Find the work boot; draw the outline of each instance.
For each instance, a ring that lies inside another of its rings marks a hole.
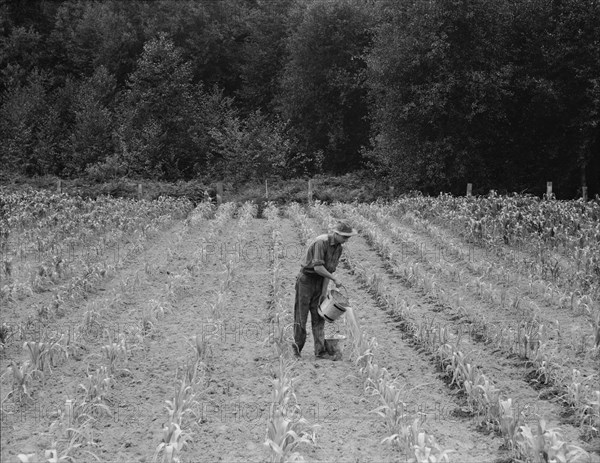
[[[298,349],[296,344],[294,343],[290,346],[292,347],[293,357],[297,359],[300,359],[301,357],[301,355]]]

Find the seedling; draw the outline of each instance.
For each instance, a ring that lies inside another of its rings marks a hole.
[[[166,400],[166,406],[169,416],[169,421],[172,423],[182,424],[182,418],[187,415],[192,413],[193,408],[196,404],[194,391],[191,384],[184,379],[179,381],[175,389],[175,394],[172,400]]]
[[[102,402],[105,398],[109,389],[114,382],[113,377],[108,374],[107,367],[102,366],[97,369],[95,373],[90,373],[88,364],[87,379],[86,384],[80,384],[78,388],[82,389],[85,395],[84,401],[91,403],[98,402]]]
[[[419,432],[417,439],[417,443],[413,444],[415,458],[417,463],[428,463],[449,462],[449,454],[454,451],[449,449],[442,450],[437,443],[432,435],[427,434],[424,432]]]
[[[521,416],[521,414],[514,411],[512,405],[512,399],[510,398],[506,400],[499,400],[499,424],[502,435],[508,448],[513,449],[516,447],[516,434]]]
[[[117,371],[125,372],[129,373],[129,370],[125,369],[118,369],[117,364],[120,359],[127,361],[127,351],[124,338],[122,336],[118,343],[112,342],[110,335],[108,344],[102,346],[101,351],[106,360],[107,360],[109,372],[112,376]]]
[[[162,441],[157,448],[154,457],[154,462],[157,462],[162,451],[163,455],[161,461],[163,463],[177,463],[181,462],[180,455],[182,450],[191,436],[183,432],[179,424],[171,422],[163,428],[163,437]]]
[[[30,363],[26,361],[21,365],[17,365],[13,359],[5,374],[11,375],[12,379],[12,388],[11,390],[2,401],[2,404],[12,396],[14,402],[19,403],[23,403],[24,399],[28,401],[33,401],[29,391],[33,374],[37,371],[32,368]]]
[[[301,443],[315,444],[315,430],[319,425],[310,425],[305,418],[301,418],[292,420],[287,418],[282,410],[275,403],[271,405],[270,417],[267,430],[265,445],[271,449],[271,463],[283,463],[287,461],[298,461],[299,455],[293,451]]]

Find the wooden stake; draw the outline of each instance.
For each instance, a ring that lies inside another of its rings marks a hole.
[[[552,182],[547,182],[547,187],[546,196],[549,200],[552,195]]]
[[[57,182],[57,193],[62,193],[62,180],[59,179]]]
[[[268,200],[269,195],[268,190],[268,179],[265,179],[265,198]]]
[[[588,198],[588,187],[586,186],[582,186],[582,195],[583,201],[587,202]]]
[[[310,204],[312,203],[313,193],[313,188],[312,179],[309,179],[308,182],[308,203]]]
[[[142,199],[143,189],[142,184],[138,184],[138,200],[140,200]]]
[[[467,187],[466,196],[468,197],[472,196],[472,183],[467,183]]]
[[[221,182],[217,182],[216,189],[217,187],[217,206],[219,206],[222,204],[223,198],[223,183]]]

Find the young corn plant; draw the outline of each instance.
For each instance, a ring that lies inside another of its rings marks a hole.
[[[176,378],[181,381],[194,387],[198,384],[198,374],[199,366],[198,362],[195,362],[188,359],[183,366],[178,366],[176,374]]]
[[[276,372],[273,372],[273,379],[271,380],[273,388],[272,398],[272,402],[283,410],[291,410],[296,402],[296,397],[293,391],[293,372],[294,362],[288,358],[283,356],[278,356],[278,368]]]
[[[382,443],[390,442],[403,450],[409,462],[424,463],[428,463],[449,462],[449,454],[453,450],[444,450],[438,445],[433,436],[428,434],[422,429],[420,417],[416,417],[410,424],[403,421],[399,423],[396,429],[396,433],[382,440]]]
[[[176,374],[177,380],[175,388],[175,393],[172,400],[165,401],[169,419],[163,428],[163,433],[162,442],[157,446],[154,457],[155,463],[162,453],[162,463],[177,463],[181,461],[180,455],[191,435],[183,430],[183,421],[186,416],[193,415],[198,403],[194,389],[196,383],[199,361],[197,356],[205,356],[206,350],[201,342],[198,342],[198,337],[194,337],[195,344],[198,349],[203,349],[199,355],[197,352],[195,361],[188,361],[182,370],[178,369]],[[184,372],[180,376],[180,371]]]
[[[101,317],[100,313],[92,308],[90,308],[84,312],[82,324],[80,325],[82,333],[88,334],[96,333],[102,329]]]
[[[162,458],[159,460],[163,463],[181,463],[181,453],[187,442],[192,437],[188,434],[183,432],[179,424],[174,422],[171,422],[163,427],[163,435],[162,442],[157,447],[153,461],[158,463],[159,457],[162,453]]]
[[[564,397],[566,403],[574,410],[580,425],[588,424],[594,428],[599,424],[600,420],[599,408],[597,403],[600,396],[600,391],[595,391],[591,394],[590,386],[584,383],[585,379],[579,370],[573,368],[571,383],[566,386],[566,393]],[[595,396],[596,400],[594,400],[589,396]],[[596,433],[598,432],[596,428]]]
[[[33,402],[33,399],[30,394],[31,383],[34,373],[39,370],[34,370],[29,362],[27,361],[18,366],[13,359],[5,374],[10,375],[12,380],[11,390],[7,394],[2,400],[2,404],[12,397],[14,403],[20,404]]]
[[[399,421],[395,429],[395,433],[382,440],[381,443],[391,443],[398,448],[403,450],[406,457],[408,458],[413,452],[414,446],[417,442],[419,433],[421,429],[420,417],[416,417],[411,423],[408,423],[404,420]]]
[[[573,369],[571,383],[567,385],[567,393],[565,399],[570,406],[575,407],[580,403],[582,398],[584,394],[584,387],[582,381],[582,376],[580,371],[576,369]]]
[[[569,463],[578,463],[588,461],[592,461],[590,455],[580,447],[563,441],[558,429],[548,429],[544,420],[538,419],[536,433],[526,424],[520,427],[515,436],[515,452],[520,461],[526,461],[534,463],[560,462]]]
[[[501,433],[505,441],[507,448],[511,449],[515,449],[517,445],[516,436],[517,431],[519,428],[519,423],[521,418],[521,414],[516,412],[515,411],[512,406],[512,399],[508,398],[507,400],[499,400],[499,424]]]
[[[54,339],[50,339],[46,342],[48,343],[47,356],[48,362],[51,367],[54,367],[67,360],[69,356],[69,354],[67,342],[69,341],[69,337],[62,334],[58,338]]]
[[[360,337],[355,342],[354,350],[352,355],[355,359],[354,361],[364,377],[368,377],[368,374],[373,364],[374,352],[377,346],[377,343],[375,338],[368,339],[366,332],[361,332]]]
[[[544,385],[550,384],[556,381],[559,367],[558,363],[555,360],[555,356],[546,349],[544,345],[538,351],[533,360],[533,364],[537,367],[536,370],[537,381]]]
[[[127,362],[127,350],[124,337],[121,336],[119,342],[113,342],[111,336],[109,336],[109,343],[101,347],[101,351],[108,364],[108,370],[111,376],[118,372],[130,373],[129,370],[122,368],[118,368],[118,364],[121,360]]]
[[[273,387],[272,402],[269,415],[265,445],[271,449],[271,463],[281,463],[300,458],[294,451],[300,443],[308,443],[313,444],[315,440],[315,431],[318,425],[311,425],[305,418],[295,418],[297,408],[296,399],[293,389],[293,362],[283,356],[279,356],[278,369],[272,382]]]
[[[275,352],[278,357],[289,358],[291,354],[291,345],[287,338],[286,325],[282,318],[287,315],[283,312],[277,312],[274,316],[273,320],[269,327],[271,327],[268,338],[266,338],[264,344],[269,344],[274,346]]]
[[[169,422],[176,423],[181,426],[184,417],[193,413],[194,408],[197,403],[192,385],[184,378],[183,380],[179,380],[175,390],[175,394],[172,400],[166,400],[166,407],[169,417]]]
[[[208,340],[196,335],[192,339],[189,343],[192,347],[194,351],[194,360],[186,363],[185,372],[186,380],[188,384],[196,384],[198,377],[198,373],[204,377],[199,381],[204,381],[204,378],[208,370],[209,361],[211,357],[211,349]]]
[[[29,341],[24,343],[23,348],[28,355],[29,358],[29,362],[32,367],[32,372],[37,372],[42,375],[45,369],[49,371],[50,367],[48,357],[48,347],[47,343],[34,341]]]
[[[401,399],[402,390],[397,388],[394,384],[389,382],[385,377],[381,377],[377,383],[376,387],[371,387],[373,394],[377,394],[382,405],[381,405],[370,413],[376,413],[381,416],[384,420],[388,431],[392,436],[386,439],[382,442],[391,442],[393,446],[400,447],[400,442],[398,430],[404,422],[406,418],[405,412],[406,408],[406,404]]]
[[[208,340],[203,338],[202,336],[195,335],[190,343],[194,350],[195,359],[196,363],[206,365],[211,355],[211,349]]]
[[[501,407],[500,398],[500,392],[483,374],[478,378],[478,383],[475,387],[475,389],[478,393],[479,401],[479,413],[484,413],[485,421],[489,427],[498,421],[498,417],[502,418],[500,412]]]
[[[95,421],[92,415],[104,413],[110,416],[110,410],[105,404],[97,403],[88,403],[83,400],[71,399],[65,400],[65,407],[58,419],[50,425],[50,431],[65,436],[71,450],[86,444],[93,444],[93,430],[90,425]],[[65,439],[60,439],[60,441],[65,441]]]
[[[82,447],[82,444],[77,442],[79,436],[76,436],[69,441],[64,442],[65,448],[60,453],[58,449],[61,442],[54,442],[51,447],[53,448],[44,451],[44,457],[48,463],[57,463],[66,462],[73,463],[77,461],[77,458],[71,454],[78,448]],[[101,460],[93,453],[87,450],[82,450],[82,452],[94,458],[96,462]],[[24,461],[29,461],[34,462],[38,460],[34,459],[32,460],[21,460]]]
[[[79,388],[85,394],[84,401],[88,403],[100,403],[104,401],[109,390],[114,381],[113,377],[108,374],[108,370],[106,366],[99,367],[94,373],[90,373],[88,364],[87,379],[86,383],[80,383]]]
[[[294,450],[302,443],[314,445],[316,437],[315,430],[318,425],[310,425],[305,418],[293,419],[288,419],[285,412],[276,405],[278,404],[271,404],[270,417],[267,429],[265,444],[271,451],[271,455],[270,459],[271,463],[282,463],[290,461],[303,461],[299,453]]]
[[[428,434],[424,432],[420,432],[417,437],[416,442],[413,446],[415,459],[416,463],[450,463],[449,454],[454,451],[449,449],[444,450],[438,445],[433,435]]]

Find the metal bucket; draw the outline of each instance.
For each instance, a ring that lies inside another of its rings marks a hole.
[[[334,290],[329,290],[325,299],[320,306],[318,310],[319,314],[329,322],[332,323],[342,315],[344,314],[349,305],[348,298],[339,291],[334,289]]]
[[[328,354],[334,356],[334,360],[340,360],[343,356],[343,352],[342,348],[343,342],[346,338],[345,336],[341,336],[333,338],[325,338],[325,348]]]

